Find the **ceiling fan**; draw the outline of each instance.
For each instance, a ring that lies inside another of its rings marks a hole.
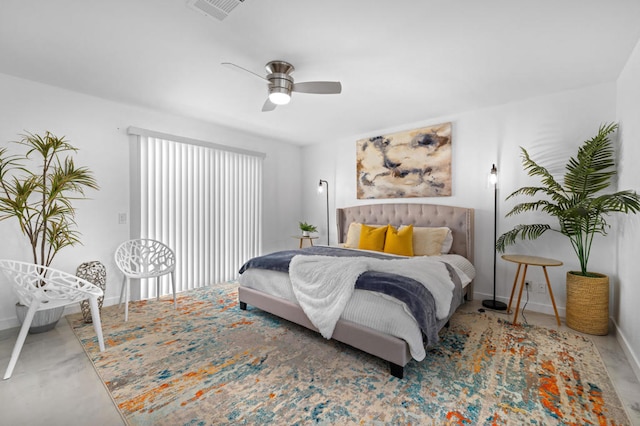
[[[277,106],[287,104],[290,100],[292,92],[316,94],[340,94],[342,88],[340,82],[324,81],[314,81],[295,83],[293,78],[290,74],[296,69],[290,63],[279,60],[267,62],[265,67],[268,74],[264,77],[254,72],[232,63],[226,62],[220,64],[228,68],[244,71],[268,83],[268,96],[262,108],[263,112],[274,110]]]

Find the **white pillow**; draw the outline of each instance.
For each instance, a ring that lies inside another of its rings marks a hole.
[[[442,254],[447,254],[450,252],[453,242],[453,237],[452,232],[448,227],[447,229],[448,231],[444,240],[442,244],[441,251]]]

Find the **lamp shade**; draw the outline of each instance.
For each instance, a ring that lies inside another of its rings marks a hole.
[[[489,175],[488,178],[489,184],[492,185],[492,186],[497,184],[498,180],[497,169],[495,165],[496,164],[493,164]]]
[[[274,91],[269,94],[269,99],[273,104],[278,105],[283,105],[288,104],[291,98],[289,94],[284,91],[283,92],[279,91]]]

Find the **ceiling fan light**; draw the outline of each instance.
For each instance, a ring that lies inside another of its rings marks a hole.
[[[289,94],[288,93],[280,92],[273,92],[269,94],[269,100],[274,104],[279,105],[283,105],[288,104],[291,98]]]

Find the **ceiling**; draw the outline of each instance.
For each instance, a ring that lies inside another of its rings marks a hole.
[[[245,0],[223,22],[187,8],[187,0],[55,0],[1,0],[0,5],[0,72],[108,99],[235,127],[302,145],[367,134],[405,124],[536,96],[615,80],[640,37],[640,0],[540,0],[533,2],[506,0],[324,0]],[[267,95],[267,83],[221,66],[220,62],[232,62],[263,75],[265,63],[278,58],[294,64],[296,82],[315,80],[341,80],[344,89],[341,95],[314,95],[294,93],[290,104],[269,112],[260,112]]]

